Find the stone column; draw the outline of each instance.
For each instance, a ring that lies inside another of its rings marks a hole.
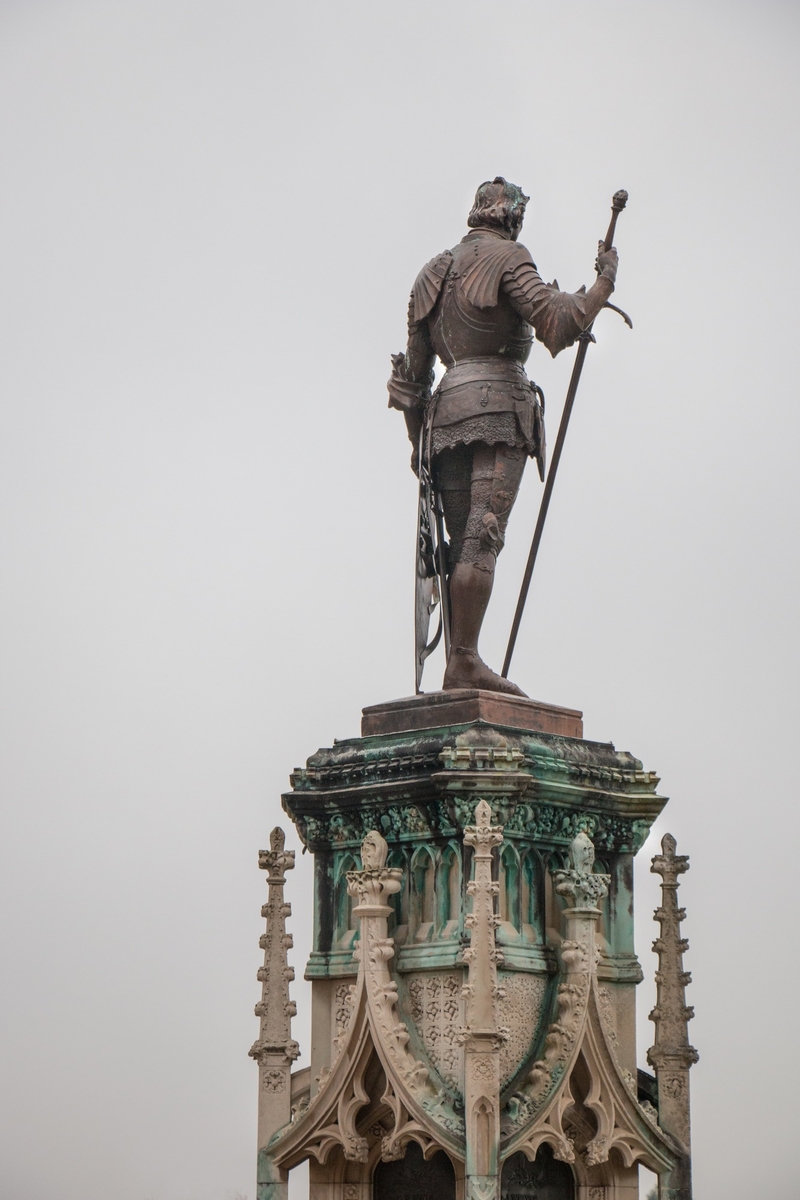
[[[260,1021],[259,1037],[249,1052],[259,1066],[258,1148],[257,1200],[288,1200],[288,1172],[279,1169],[267,1157],[266,1148],[274,1133],[290,1122],[291,1114],[291,1069],[293,1060],[299,1056],[299,1045],[291,1036],[291,1019],[296,1013],[295,1003],[289,999],[289,984],[294,978],[294,969],[288,965],[287,952],[293,943],[291,934],[286,932],[286,917],[291,914],[291,906],[284,902],[285,871],[295,866],[294,851],[285,851],[285,833],[277,826],[270,835],[270,851],[259,851],[259,867],[267,871],[268,903],[261,909],[268,925],[259,943],[264,950],[264,963],[257,973],[262,985],[262,997],[254,1010]]]
[[[475,825],[464,829],[464,843],[474,850],[474,876],[466,891],[472,898],[472,909],[465,922],[470,934],[470,945],[464,956],[468,964],[468,981],[466,985],[466,1025],[464,1031],[464,1090],[466,1137],[466,1200],[495,1200],[499,1195],[500,1083],[500,1050],[505,1034],[499,1025],[498,1002],[503,994],[497,983],[497,963],[503,959],[495,944],[495,930],[499,920],[494,910],[499,887],[492,879],[492,850],[503,842],[502,826],[491,826],[491,808],[485,800],[479,800],[475,810]]]
[[[680,936],[680,927],[687,911],[678,907],[677,896],[680,875],[689,869],[689,857],[676,855],[676,839],[667,833],[662,840],[662,853],[653,857],[651,871],[661,875],[662,904],[653,915],[660,925],[660,935],[652,945],[660,960],[656,974],[657,992],[656,1006],[649,1015],[655,1026],[655,1045],[648,1050],[647,1059],[655,1071],[658,1086],[659,1124],[678,1141],[685,1151],[685,1158],[674,1172],[659,1181],[659,1200],[691,1200],[689,1069],[699,1058],[697,1051],[689,1044],[687,1024],[694,1014],[693,1008],[685,1004],[685,987],[691,980],[691,974],[683,970],[683,955],[690,943]]]

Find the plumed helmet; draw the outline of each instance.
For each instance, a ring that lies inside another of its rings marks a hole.
[[[501,229],[509,233],[519,229],[522,223],[526,205],[529,199],[518,186],[508,182],[503,177],[499,176],[492,181],[487,181],[481,184],[476,193],[475,200],[467,222],[470,228],[487,227]]]

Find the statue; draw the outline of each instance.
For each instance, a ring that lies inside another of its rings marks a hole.
[[[545,452],[543,394],[527,377],[524,367],[535,335],[554,356],[575,342],[614,292],[617,252],[601,243],[596,265],[598,280],[589,288],[570,294],[542,281],[528,250],[518,242],[528,197],[516,186],[499,177],[479,186],[468,220],[469,232],[453,249],[442,252],[422,268],[413,286],[408,309],[408,345],[404,354],[393,355],[388,404],[403,412],[413,449],[412,466],[430,492],[427,505],[421,504],[417,620],[417,689],[423,660],[439,639],[427,646],[427,620],[420,640],[420,611],[434,606],[436,568],[430,551],[434,541],[423,509],[439,521],[438,548],[443,622],[448,653],[443,689],[476,688],[526,695],[521,689],[489,668],[478,655],[478,640],[492,590],[496,562],[528,457],[535,457],[543,480]],[[443,378],[431,396],[435,358],[447,368]],[[430,588],[419,605],[419,582],[428,579]],[[450,543],[444,548],[442,518]]]

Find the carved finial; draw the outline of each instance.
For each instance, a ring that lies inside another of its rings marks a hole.
[[[593,842],[585,830],[581,830],[570,845],[568,853],[572,869],[581,874],[592,874],[595,858],[595,850]]]
[[[675,854],[677,845],[676,840],[671,834],[667,833],[661,840],[662,853],[652,858],[651,872],[660,874],[664,885],[671,887],[678,887],[677,876],[689,870],[689,856]]]
[[[679,907],[677,901],[678,877],[689,869],[689,857],[676,855],[676,841],[672,835],[666,834],[661,842],[662,853],[652,859],[651,871],[661,875],[662,903],[653,915],[660,925],[660,935],[652,945],[659,958],[656,1006],[649,1016],[655,1025],[655,1044],[647,1053],[648,1062],[654,1067],[658,1083],[659,1103],[659,1119],[662,1126],[680,1140],[688,1151],[690,1134],[689,1069],[698,1059],[698,1052],[689,1044],[687,1024],[694,1014],[693,1008],[685,1004],[685,987],[691,980],[691,974],[683,970],[683,955],[688,948],[688,941],[681,937],[680,925],[685,916],[685,909]]]
[[[359,919],[365,915],[387,917],[391,910],[387,902],[389,896],[399,891],[401,887],[402,869],[386,867],[388,852],[388,843],[377,830],[370,830],[363,840],[361,850],[363,870],[347,871],[348,893],[359,900],[352,914]]]
[[[553,876],[557,893],[569,899],[573,908],[594,910],[607,894],[611,878],[607,875],[593,873],[595,851],[593,843],[585,831],[581,831],[571,843],[568,854],[570,865],[569,870],[556,871]]]
[[[481,829],[488,829],[491,824],[491,806],[484,800],[480,800],[476,806],[475,813],[476,826]]]
[[[483,857],[490,856],[492,847],[501,844],[503,840],[503,830],[501,826],[495,826],[491,825],[492,811],[490,805],[484,800],[480,800],[477,804],[475,810],[475,825],[464,827],[464,842],[475,848],[476,857]]]
[[[270,843],[271,849],[267,851],[263,850],[259,851],[259,868],[268,871],[268,883],[285,883],[285,872],[295,866],[295,851],[285,851],[285,833],[280,827],[275,827],[270,834]]]
[[[362,843],[361,850],[362,863],[365,870],[379,870],[385,867],[388,856],[388,844],[381,834],[377,830],[372,830],[367,833]]]

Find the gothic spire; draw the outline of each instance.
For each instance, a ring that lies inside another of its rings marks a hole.
[[[467,1199],[472,1200],[493,1200],[499,1193],[500,1083],[500,1049],[507,1032],[499,1027],[498,1002],[504,994],[498,985],[497,964],[503,957],[496,947],[495,931],[498,921],[494,910],[498,884],[492,881],[492,850],[503,842],[503,828],[491,824],[491,808],[485,800],[479,800],[475,810],[475,825],[464,830],[464,843],[474,849],[474,876],[467,889],[472,899],[472,909],[465,922],[470,932],[470,946],[463,956],[468,964],[468,981],[466,985],[466,1026],[464,1032],[464,1046]]]
[[[259,867],[267,871],[268,901],[262,908],[262,916],[266,918],[266,933],[260,938],[260,945],[264,950],[264,962],[257,975],[262,984],[262,997],[255,1007],[255,1013],[260,1019],[259,1037],[249,1052],[259,1065],[259,1148],[263,1149],[277,1130],[289,1122],[291,1114],[291,1064],[299,1055],[299,1045],[291,1036],[291,1019],[296,1013],[296,1005],[289,997],[289,984],[294,978],[294,969],[288,965],[287,952],[293,945],[292,935],[286,931],[286,918],[291,915],[291,905],[284,902],[285,872],[295,866],[295,852],[285,850],[285,836],[283,830],[277,827],[270,834],[270,851],[259,851]]]
[[[689,856],[677,856],[675,837],[667,833],[662,840],[662,853],[652,859],[651,872],[661,875],[662,903],[653,915],[660,925],[660,935],[653,943],[653,949],[659,956],[659,965],[656,973],[657,993],[656,1006],[649,1015],[655,1026],[655,1043],[647,1053],[648,1062],[655,1070],[658,1088],[659,1124],[685,1147],[687,1154],[677,1194],[691,1196],[691,1186],[689,1173],[690,1129],[689,1069],[698,1059],[698,1053],[689,1042],[687,1024],[694,1014],[693,1008],[685,1004],[685,987],[691,980],[691,974],[683,970],[683,955],[690,944],[681,935],[680,926],[686,915],[685,909],[678,907],[677,896],[680,875],[689,869]]]

